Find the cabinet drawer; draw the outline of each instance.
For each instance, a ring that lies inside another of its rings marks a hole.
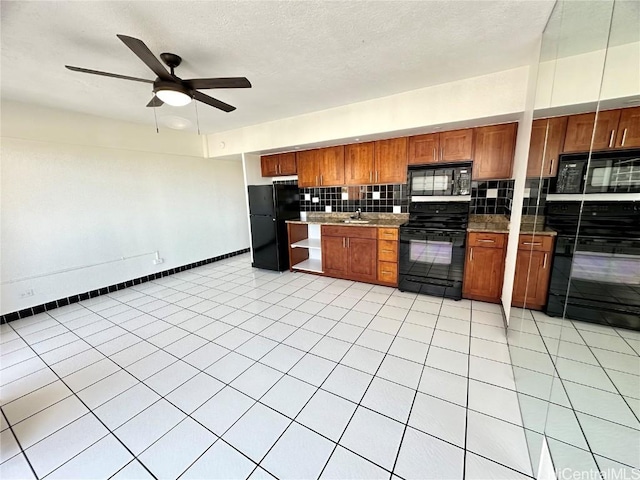
[[[398,240],[398,228],[378,228],[378,239],[385,240]]]
[[[323,225],[321,229],[321,236],[331,236],[355,238],[367,238],[376,239],[376,228],[372,227],[348,226],[343,226]]]
[[[528,250],[550,252],[553,247],[553,237],[546,235],[523,235],[525,234],[519,236],[518,250]]]
[[[393,240],[378,240],[378,260],[388,262],[398,262],[398,242]]]
[[[479,247],[494,248],[503,248],[505,241],[506,234],[499,233],[479,232],[470,232],[468,238],[468,243],[471,248],[475,246]]]
[[[397,263],[378,261],[378,280],[381,282],[396,284],[398,277],[398,267]]]

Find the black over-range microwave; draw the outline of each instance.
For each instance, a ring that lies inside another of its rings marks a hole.
[[[409,182],[409,195],[414,196],[464,196],[471,195],[472,163],[459,163],[431,165],[409,166],[408,170]]]
[[[557,177],[551,186],[551,192],[560,194],[599,193],[640,193],[640,150],[629,150],[621,152],[600,152],[592,153],[589,159],[589,153],[567,154],[559,156],[559,164]]]

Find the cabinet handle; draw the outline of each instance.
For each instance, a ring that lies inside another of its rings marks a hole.
[[[347,243],[347,248],[350,248],[350,238],[347,237],[346,239]]]
[[[443,147],[440,147],[440,160],[443,160]]]
[[[323,176],[321,173],[320,178],[320,185],[323,185]]]
[[[385,274],[390,274],[393,272],[389,271],[384,271],[383,269],[382,273]]]
[[[523,242],[523,245],[527,245],[540,246],[542,245],[542,243],[534,242]]]
[[[627,132],[627,128],[625,128],[623,132],[623,138],[622,136],[621,146],[624,146]]]
[[[495,241],[494,240],[486,239],[479,239],[478,242],[487,243],[495,243]]]
[[[470,256],[469,260],[472,261],[473,261],[473,248],[474,247],[470,248]]]
[[[612,148],[613,146],[613,142],[614,138],[615,130],[612,130],[610,135],[609,148]]]
[[[382,252],[389,253],[394,253],[394,250],[384,249],[382,249]]]
[[[437,156],[436,147],[434,147],[433,150],[433,157],[434,161],[437,161]]]
[[[278,170],[279,175],[280,174],[282,173],[281,170],[281,165],[279,165],[277,166]]]
[[[319,185],[318,180],[318,176],[316,176],[315,179],[315,185]]]
[[[550,161],[550,165],[549,174],[552,174],[553,172],[554,159],[553,157]]]
[[[543,265],[543,269],[546,269],[547,263],[547,259],[548,255],[546,252],[544,255]]]
[[[375,178],[376,184],[378,181],[378,176],[379,172],[377,170],[376,173]]]

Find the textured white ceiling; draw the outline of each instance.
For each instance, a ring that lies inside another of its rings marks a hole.
[[[2,98],[153,125],[154,109],[144,107],[151,97],[151,85],[66,71],[65,64],[151,79],[155,77],[131,51],[115,37],[118,33],[141,38],[156,55],[165,51],[180,54],[184,61],[175,73],[182,78],[204,77],[247,76],[253,85],[252,89],[204,91],[238,108],[228,114],[198,103],[199,125],[203,133],[222,131],[525,65],[541,35],[555,1],[551,0],[331,1],[174,1],[170,2],[144,1],[37,2],[1,1]],[[194,105],[178,108],[164,106],[156,111],[161,126],[180,116],[196,125]]]

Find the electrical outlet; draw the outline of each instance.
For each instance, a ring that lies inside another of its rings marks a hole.
[[[162,258],[157,258],[153,260],[154,265],[162,264],[164,261],[164,259]]]
[[[30,289],[25,291],[20,294],[20,298],[27,298],[33,296],[34,296],[34,290],[32,289]]]

